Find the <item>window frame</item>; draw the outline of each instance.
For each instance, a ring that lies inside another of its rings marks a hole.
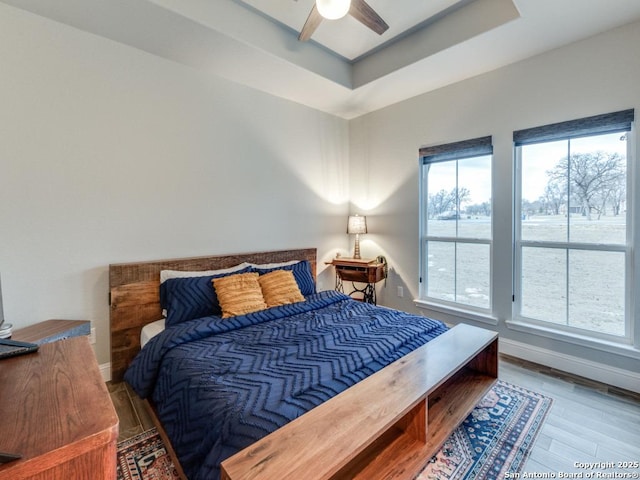
[[[631,346],[637,343],[634,321],[635,306],[633,299],[637,287],[634,283],[634,222],[636,195],[634,185],[636,184],[634,110],[627,110],[518,131],[513,133],[514,171],[513,220],[513,276],[512,319],[508,324],[521,327],[526,330],[530,329],[542,331],[549,335],[559,334],[564,336],[622,346]],[[608,244],[562,241],[522,240],[522,148],[527,145],[557,141],[569,141],[578,138],[623,132],[627,134],[626,155],[626,183],[627,191],[625,219],[626,223],[626,235],[624,244]],[[624,336],[555,323],[522,315],[522,252],[525,247],[538,247],[558,249],[569,254],[573,251],[612,252],[623,253],[625,257],[624,318]]]
[[[493,184],[493,145],[491,136],[486,136],[473,139],[421,148],[419,152],[420,171],[419,180],[419,195],[420,199],[419,218],[419,260],[420,264],[419,273],[419,298],[415,303],[444,313],[463,312],[468,316],[476,320],[497,324],[492,316],[494,300],[493,283],[493,194],[490,199],[491,213],[491,220],[488,238],[461,237],[457,235],[458,225],[456,225],[456,236],[445,235],[441,236],[428,234],[428,204],[429,200],[428,177],[430,166],[436,163],[447,162],[457,162],[490,155],[491,175]],[[489,289],[489,306],[485,308],[464,303],[428,296],[428,245],[429,241],[449,243],[453,244],[456,251],[459,244],[468,245],[488,245],[489,249],[488,271]]]

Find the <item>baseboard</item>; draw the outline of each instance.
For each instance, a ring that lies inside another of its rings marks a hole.
[[[105,382],[107,382],[111,380],[111,363],[109,362],[110,363],[100,364],[99,366],[99,370]]]
[[[640,393],[640,373],[622,369],[564,354],[503,338],[499,338],[499,352],[505,354],[550,367],[634,392]]]

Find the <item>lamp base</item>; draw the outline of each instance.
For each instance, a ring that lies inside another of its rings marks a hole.
[[[354,254],[353,258],[356,259],[361,259],[360,250],[359,234],[356,234],[355,241],[354,250]]]

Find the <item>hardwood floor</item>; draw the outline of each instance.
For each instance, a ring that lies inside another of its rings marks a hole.
[[[640,394],[629,392],[507,356],[500,355],[499,379],[550,396],[554,401],[523,471],[532,474],[557,473],[608,473],[617,472],[639,473],[640,468],[618,468],[618,462],[640,462]],[[125,383],[109,384],[109,390],[120,419],[120,432],[119,441],[129,438],[154,426],[146,405]],[[579,466],[576,462],[589,463],[600,462],[607,463],[614,462],[615,469],[596,468],[591,471]]]
[[[503,380],[538,392],[553,398],[553,404],[534,446],[532,453],[525,466],[524,471],[536,473],[540,472],[587,473],[585,469],[575,465],[576,462],[614,462],[616,469],[594,469],[593,473],[610,473],[614,471],[634,473],[640,472],[640,468],[617,468],[617,462],[640,462],[640,395],[509,357],[501,356],[499,377]]]
[[[140,399],[130,387],[124,382],[115,383],[107,382],[107,386],[113,403],[120,421],[118,443],[150,429],[155,426],[144,401]]]

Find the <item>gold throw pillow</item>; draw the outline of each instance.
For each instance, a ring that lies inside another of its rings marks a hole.
[[[233,316],[241,315],[265,309],[267,305],[264,300],[258,279],[259,275],[253,272],[249,273],[238,274],[212,279],[213,284],[222,310],[222,318],[227,318]]]
[[[282,305],[305,301],[305,297],[301,293],[292,271],[288,270],[277,270],[260,276],[258,280],[261,288],[264,299],[268,307],[272,307]]]

